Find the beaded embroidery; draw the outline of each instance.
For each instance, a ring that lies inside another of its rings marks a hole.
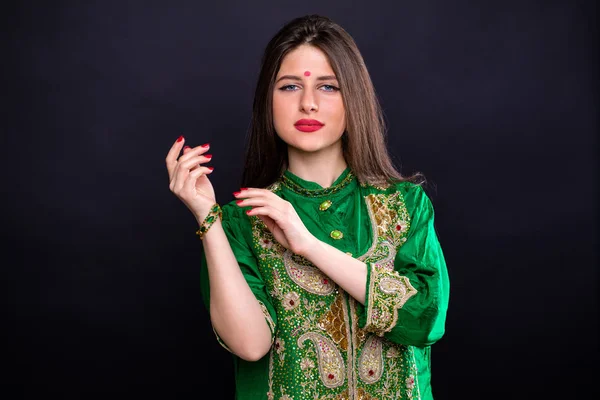
[[[258,217],[250,217],[254,246],[259,261],[259,268],[265,279],[266,290],[274,299],[278,322],[270,354],[267,398],[273,400],[299,398],[326,400],[358,399],[365,400],[396,398],[419,399],[416,366],[412,347],[395,344],[380,336],[386,328],[392,329],[398,309],[416,292],[406,277],[395,275],[393,264],[397,249],[405,242],[410,226],[410,219],[401,193],[372,194],[365,197],[373,232],[373,242],[370,249],[358,259],[366,263],[371,270],[370,295],[366,312],[371,321],[364,329],[358,328],[357,302],[305,258],[292,253],[280,245]],[[274,192],[281,189],[280,184],[292,190],[282,179],[268,188]],[[310,197],[322,195],[319,190],[303,193]],[[347,177],[334,188],[344,184]]]
[[[338,192],[348,185],[355,177],[352,172],[348,172],[347,176],[343,180],[337,184],[333,186],[327,188],[317,189],[307,189],[300,186],[294,182],[285,175],[282,175],[280,179],[280,183],[287,188],[292,191],[298,194],[313,198],[323,196],[330,195]]]

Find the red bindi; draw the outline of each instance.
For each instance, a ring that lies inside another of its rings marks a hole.
[[[304,76],[308,76],[307,77],[311,75],[310,71],[305,71],[304,74]]]

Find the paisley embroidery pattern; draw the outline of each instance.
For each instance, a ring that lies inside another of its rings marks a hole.
[[[396,248],[401,246],[405,241],[410,228],[410,219],[400,191],[391,195],[379,194],[371,194],[365,197],[371,218],[375,223],[374,231],[380,239],[380,247],[364,260],[370,270],[370,277],[367,304],[367,322],[364,329],[382,336],[393,328],[397,321],[397,310],[401,308],[409,298],[417,293],[416,289],[410,284],[408,278],[400,276],[394,269],[394,261],[396,254]]]
[[[319,295],[327,295],[332,293],[335,288],[334,283],[317,268],[314,266],[304,258],[295,254],[288,250],[286,250],[283,255],[286,270],[290,278],[297,284],[304,289],[312,293]]]
[[[411,284],[408,278],[400,275],[395,271],[391,271],[388,267],[373,263],[369,266],[371,267],[368,307],[367,318],[365,330],[376,333],[380,336],[389,331],[396,325],[398,315],[398,311],[406,302],[411,297],[415,295],[417,291]]]
[[[275,326],[265,306],[263,311],[271,329],[273,342],[270,353],[267,399],[272,400],[312,399],[323,400],[379,400],[402,398],[415,400],[419,399],[416,365],[411,347],[394,344],[381,337],[386,329],[391,330],[397,318],[397,312],[416,291],[409,281],[394,271],[394,262],[398,249],[405,241],[410,228],[410,219],[401,192],[373,194],[364,197],[373,231],[371,248],[358,259],[366,263],[370,273],[368,306],[366,310],[368,321],[364,329],[358,328],[358,316],[354,300],[304,257],[296,255],[281,246],[258,217],[249,217],[252,225],[253,243],[259,262],[259,269],[265,280],[265,289],[272,297],[278,321]],[[281,181],[267,188],[275,192],[282,189]]]
[[[343,384],[345,380],[345,365],[341,354],[334,342],[320,333],[312,332],[307,332],[298,338],[298,347],[302,349],[306,340],[312,341],[318,354],[319,370],[322,383],[329,388],[334,388]]]
[[[367,257],[361,260],[366,262],[370,261],[374,261],[381,265],[385,265],[392,269],[393,269],[393,265],[396,254],[396,248],[387,240],[382,240],[374,251]]]
[[[367,340],[363,348],[362,353],[359,359],[359,376],[365,383],[370,384],[376,382],[381,378],[383,371],[383,367],[382,344],[381,339],[376,336],[371,335]]]

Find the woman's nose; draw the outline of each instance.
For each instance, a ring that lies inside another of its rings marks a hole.
[[[303,93],[301,100],[300,107],[301,105],[301,111],[307,112],[316,111],[318,110],[318,107],[316,99],[314,93],[311,89],[306,89]]]

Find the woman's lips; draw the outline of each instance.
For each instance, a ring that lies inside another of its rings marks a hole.
[[[317,120],[309,119],[300,119],[302,120],[298,120],[295,124],[296,129],[297,129],[303,132],[311,132],[321,129],[324,124]]]
[[[295,128],[300,131],[305,132],[313,132],[318,130],[322,128],[324,126],[322,125],[295,125]]]

